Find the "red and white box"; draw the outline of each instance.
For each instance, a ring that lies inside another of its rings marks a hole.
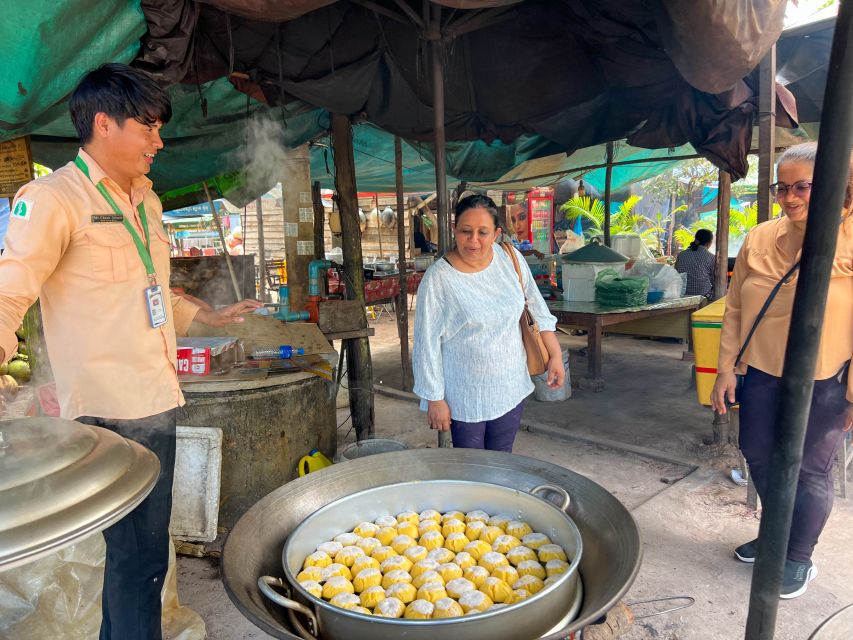
[[[239,350],[239,339],[232,337],[194,337],[194,338],[177,338],[177,374],[182,375],[193,375],[204,376],[213,374],[222,373],[232,368],[237,361]]]

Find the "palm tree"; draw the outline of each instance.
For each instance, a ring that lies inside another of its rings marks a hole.
[[[754,203],[742,209],[731,208],[729,212],[729,240],[738,240],[744,237],[750,229],[757,225],[758,203]],[[715,232],[717,227],[717,216],[715,215],[695,222],[688,228],[682,227],[675,231],[674,236],[684,250],[689,245],[698,230],[705,229]],[[773,203],[771,218],[776,218],[782,210],[777,203]]]
[[[655,222],[649,218],[633,211],[637,203],[641,200],[640,196],[632,195],[621,204],[618,210],[611,215],[610,230],[613,235],[626,234],[650,238],[655,228]],[[580,218],[592,224],[584,231],[587,238],[599,237],[603,235],[603,229],[605,217],[604,203],[600,200],[585,196],[576,196],[561,206],[566,220],[571,223]]]

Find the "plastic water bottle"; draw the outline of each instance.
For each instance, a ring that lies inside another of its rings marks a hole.
[[[288,359],[295,355],[299,356],[304,355],[304,348],[295,348],[290,345],[282,345],[275,347],[255,348],[252,353],[252,359]]]

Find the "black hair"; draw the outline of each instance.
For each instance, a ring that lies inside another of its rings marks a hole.
[[[690,250],[695,251],[701,246],[709,245],[713,240],[713,233],[707,229],[700,229],[696,232],[694,240],[689,245]]]
[[[471,209],[480,208],[486,209],[492,218],[496,229],[502,229],[502,225],[499,218],[497,206],[493,200],[487,196],[479,194],[473,194],[463,198],[457,203],[454,213],[454,224],[457,225],[461,216],[467,211]]]
[[[72,121],[82,144],[92,141],[95,114],[101,112],[113,118],[121,127],[129,117],[145,125],[153,125],[158,121],[165,125],[170,119],[172,114],[169,96],[148,73],[123,64],[107,63],[89,72],[79,81],[71,96],[69,104]]]

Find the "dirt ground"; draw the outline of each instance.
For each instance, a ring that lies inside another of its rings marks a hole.
[[[688,595],[696,602],[684,610],[637,620],[624,640],[729,640],[743,636],[747,612],[751,567],[733,560],[732,548],[757,535],[758,517],[745,506],[746,491],[727,478],[734,457],[720,457],[718,449],[702,445],[702,438],[711,434],[711,412],[699,406],[691,382],[691,362],[682,360],[683,346],[670,342],[610,336],[604,340],[604,374],[608,388],[600,394],[575,389],[569,401],[545,404],[529,398],[514,452],[567,467],[601,484],[623,502],[639,524],[644,543],[644,561],[639,576],[624,599],[629,602]],[[853,566],[849,551],[853,545],[853,501],[836,497],[835,507],[814,556],[821,573],[801,598],[780,603],[776,632],[777,640],[805,640],[826,617],[853,601]],[[375,396],[376,437],[397,439],[410,447],[436,446],[436,439],[414,401],[399,392],[400,374],[399,346],[393,316],[387,314],[372,323],[377,332],[371,343],[377,392]],[[179,561],[179,589],[182,600],[205,618],[211,640],[268,637],[238,613],[224,593],[215,560],[182,557]],[[561,341],[571,352],[571,375],[576,378],[586,369],[584,336],[561,336]],[[355,441],[344,391],[338,399],[339,446]],[[666,603],[634,606],[637,616],[669,608]]]

